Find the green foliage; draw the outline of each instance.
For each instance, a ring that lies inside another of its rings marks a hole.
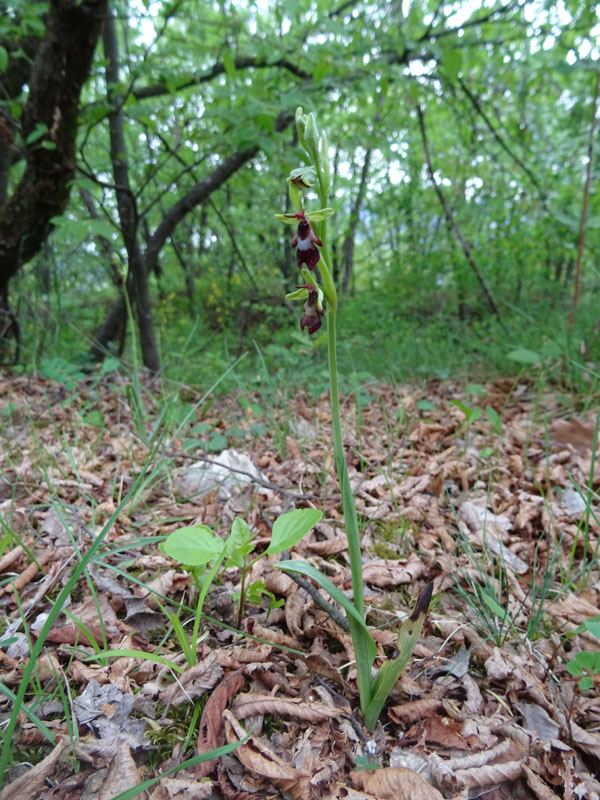
[[[572,660],[567,663],[566,668],[569,673],[575,677],[579,677],[578,686],[583,691],[593,688],[594,683],[593,679],[596,674],[600,674],[600,652],[580,651]]]
[[[303,141],[321,158],[330,158],[338,213],[328,220],[329,243],[340,278],[345,268],[342,258],[367,149],[371,160],[355,235],[349,297],[345,297],[340,319],[347,333],[340,348],[340,364],[400,380],[421,375],[520,368],[555,369],[543,338],[554,340],[566,327],[580,218],[582,171],[592,110],[594,63],[581,57],[591,45],[598,12],[590,7],[553,18],[549,9],[537,8],[534,26],[519,5],[486,21],[465,6],[441,8],[433,25],[426,3],[413,3],[401,27],[390,25],[384,5],[319,14],[309,20],[305,6],[289,0],[267,9],[235,6],[235,14],[159,2],[151,11],[142,5],[119,20],[121,39],[128,30],[121,66],[130,178],[138,206],[141,249],[172,206],[231,154],[256,145],[261,152],[198,207],[192,207],[160,253],[160,268],[151,278],[151,296],[167,373],[172,379],[203,381],[230,363],[230,355],[252,344],[288,346],[291,313],[281,301],[281,288],[297,277],[288,231],[279,230],[272,213],[272,198],[281,192],[281,176],[296,172]],[[115,298],[114,267],[121,272],[127,258],[119,224],[107,142],[108,111],[100,49],[81,108],[80,164],[68,208],[58,217],[46,252],[10,286],[20,305],[23,351],[28,369],[55,355],[75,364],[87,337],[101,325]],[[443,219],[437,196],[423,169],[423,145],[413,109],[417,102],[424,110],[433,165],[461,231],[500,308],[508,336],[488,314],[477,279]],[[26,56],[8,43],[44,33],[43,3],[9,4],[0,27],[0,70]],[[592,257],[600,244],[600,207],[597,193],[591,195],[583,264],[582,307],[591,302],[600,280]],[[301,103],[336,134],[335,151],[302,120],[299,141],[277,121]],[[589,346],[585,361],[598,362],[598,343],[591,337],[596,317],[583,309],[571,334],[570,358],[575,360],[581,340]],[[311,358],[300,358],[303,378],[324,356],[324,341],[304,345]],[[34,125],[27,135],[31,146],[52,144],[49,133]],[[14,119],[19,119],[25,95],[0,101]],[[10,188],[19,181],[21,161],[11,169]],[[97,215],[81,202],[80,189],[87,191]],[[324,170],[311,191],[323,190]],[[402,59],[418,65],[410,75]]]
[[[583,692],[590,689],[594,686],[594,676],[600,673],[600,652],[580,651],[566,665],[567,670],[572,676],[580,678],[578,685]],[[594,617],[584,621],[573,633],[590,633],[600,641],[600,617]]]
[[[271,542],[266,551],[251,560],[250,557],[255,548],[254,535],[245,521],[239,517],[234,518],[229,536],[225,539],[216,536],[207,526],[201,525],[184,527],[173,532],[160,545],[160,549],[173,559],[181,562],[188,570],[197,587],[198,595],[194,624],[190,643],[176,613],[168,615],[179,643],[190,665],[196,664],[196,645],[205,598],[222,565],[226,568],[232,566],[239,568],[241,573],[241,586],[238,598],[237,625],[239,629],[246,602],[260,603],[265,595],[269,602],[269,611],[282,605],[259,581],[246,587],[246,578],[253,564],[264,555],[279,553],[296,545],[322,517],[322,512],[315,509],[296,509],[279,516],[273,525]]]

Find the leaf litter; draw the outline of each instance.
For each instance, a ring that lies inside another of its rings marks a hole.
[[[198,412],[192,422],[220,433],[244,468],[226,492],[208,488],[186,495],[190,466],[220,459],[177,434],[148,458],[153,427],[162,400],[148,383],[143,387],[147,418],[142,426],[128,405],[126,382],[80,381],[76,395],[45,379],[29,377],[0,378],[0,409],[4,430],[0,485],[3,548],[0,554],[0,606],[3,619],[0,678],[6,688],[18,686],[30,639],[40,630],[56,590],[111,516],[116,515],[103,546],[50,632],[27,702],[34,721],[23,712],[13,765],[0,799],[23,797],[24,786],[41,798],[109,798],[192,757],[251,735],[235,752],[164,778],[147,791],[150,798],[411,798],[600,798],[600,678],[593,674],[591,688],[582,691],[565,667],[580,651],[600,652],[600,640],[581,624],[600,615],[598,468],[594,415],[567,414],[552,394],[542,396],[529,384],[498,380],[482,388],[476,401],[494,410],[468,425],[461,407],[468,401],[460,384],[433,382],[424,387],[369,385],[369,401],[356,408],[353,394],[343,404],[347,461],[361,519],[366,603],[379,655],[393,655],[396,632],[426,582],[434,580],[434,600],[415,655],[393,692],[372,738],[360,725],[351,638],[326,612],[323,593],[275,570],[279,556],[258,560],[247,581],[260,580],[285,606],[247,605],[241,634],[234,631],[239,569],[226,568],[207,598],[196,666],[187,666],[164,612],[177,612],[187,626],[195,603],[189,575],[157,549],[158,540],[183,525],[204,524],[224,536],[236,515],[242,515],[256,534],[257,549],[267,549],[274,519],[293,508],[317,507],[325,516],[295,549],[295,555],[316,564],[345,593],[351,589],[339,491],[332,469],[328,397],[286,399],[286,413],[271,408],[266,434],[254,435],[258,403],[241,403],[233,394]],[[145,469],[149,477],[121,509],[120,501]],[[91,405],[101,412],[102,425],[85,422]],[[10,699],[0,698],[0,720],[10,715]],[[36,720],[56,737],[51,746]]]

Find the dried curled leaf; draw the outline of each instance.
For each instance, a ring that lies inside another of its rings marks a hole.
[[[252,694],[244,694],[237,697],[232,709],[239,720],[252,716],[269,713],[281,716],[287,716],[313,723],[338,717],[345,713],[345,709],[336,708],[317,702],[306,702],[299,698],[274,697],[270,695]]]
[[[223,744],[223,712],[236,692],[240,691],[244,684],[244,678],[241,669],[227,676],[211,694],[203,710],[201,718],[197,746],[198,754],[205,753]],[[213,771],[216,760],[212,760],[198,764],[196,768],[196,777],[206,777]]]
[[[382,800],[443,800],[443,796],[421,776],[413,770],[402,767],[391,767],[377,770],[352,771],[351,779],[357,787]]]
[[[188,669],[170,686],[163,692],[161,699],[167,707],[187,700],[191,697],[198,697],[215,686],[223,676],[223,670],[219,663],[217,652],[213,652],[199,663]]]
[[[309,782],[309,774],[305,771],[296,769],[285,762],[255,736],[251,736],[247,743],[237,749],[234,753],[246,768],[269,780],[296,800],[309,800],[310,795]],[[243,738],[247,733],[230,711],[225,710],[223,716],[225,723],[225,734],[228,743],[236,742]]]

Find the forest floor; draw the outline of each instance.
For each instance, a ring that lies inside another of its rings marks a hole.
[[[192,407],[201,398],[186,388],[169,401],[150,383],[90,379],[65,386],[32,376],[0,377],[2,448],[0,459],[0,640],[0,720],[5,731],[33,643],[44,638],[12,742],[12,765],[0,798],[186,798],[365,798],[417,800],[485,797],[490,800],[600,797],[600,590],[598,561],[600,461],[594,465],[596,416],[571,412],[550,389],[506,379],[466,388],[447,381],[417,387],[370,385],[344,399],[342,410],[348,465],[361,523],[365,598],[379,656],[393,656],[398,628],[427,582],[434,581],[433,599],[417,648],[371,735],[361,726],[351,639],[292,578],[273,567],[282,556],[267,556],[255,562],[249,582],[264,581],[263,606],[247,604],[236,634],[240,569],[225,568],[208,594],[195,665],[190,666],[174,632],[174,615],[191,632],[190,574],[157,547],[162,537],[181,526],[205,524],[222,536],[241,515],[254,532],[257,553],[268,545],[272,523],[282,511],[313,506],[324,511],[322,520],[294,549],[294,557],[310,560],[346,593],[351,585],[339,490],[334,474],[328,397],[293,396],[274,408],[259,397],[225,396]],[[259,483],[241,484],[226,498],[216,490],[188,498],[190,471],[222,458],[220,441],[248,457],[261,473]],[[236,741],[252,730],[249,741],[217,760],[195,764],[144,788],[141,784],[210,749]],[[74,567],[94,547],[94,556],[47,631],[43,627]],[[584,689],[567,669],[586,668]],[[189,424],[180,417],[181,406],[192,409]]]

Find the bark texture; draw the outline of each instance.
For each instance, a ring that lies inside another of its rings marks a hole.
[[[46,32],[39,44],[29,79],[29,94],[22,118],[22,132],[24,140],[41,124],[46,126],[46,133],[25,150],[26,165],[22,178],[0,211],[0,294],[5,292],[9,281],[21,267],[38,252],[49,231],[51,218],[62,213],[69,198],[69,183],[74,174],[78,108],[82,86],[89,74],[94,52],[106,14],[107,0],[51,0],[46,22]]]

